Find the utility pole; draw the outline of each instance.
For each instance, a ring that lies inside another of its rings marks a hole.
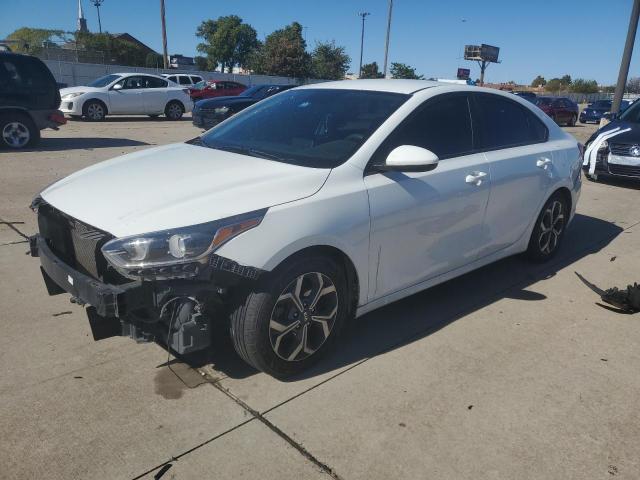
[[[359,68],[359,73],[358,77],[360,78],[362,75],[363,54],[364,36],[365,20],[366,16],[370,15],[370,13],[368,12],[362,12],[358,14],[362,19],[361,41],[360,61]]]
[[[640,12],[640,0],[634,0],[633,6],[628,29],[625,46],[621,63],[613,101],[611,113],[618,113],[620,108],[621,102],[627,81],[628,73],[634,45],[638,23]]]
[[[93,5],[96,7],[97,11],[99,26],[99,33],[102,33],[101,22],[100,11],[100,7],[104,0],[92,0]]]
[[[163,52],[163,59],[164,69],[169,69],[169,62],[167,50],[166,24],[165,17],[165,4],[164,0],[160,0],[161,16],[162,30]]]
[[[388,7],[388,19],[386,37],[385,47],[384,64],[383,73],[385,78],[387,78],[388,54],[389,43],[390,35],[391,22],[392,16],[393,0],[389,0]]]

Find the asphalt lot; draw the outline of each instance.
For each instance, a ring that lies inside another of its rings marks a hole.
[[[624,286],[640,279],[640,183],[584,183],[578,211],[559,256],[550,265],[532,265],[518,257],[510,258],[364,316],[347,327],[335,353],[302,378],[283,383],[245,367],[222,336],[215,352],[192,368],[175,359],[167,369],[167,352],[155,344],[138,345],[122,337],[93,342],[83,309],[70,303],[66,294],[48,298],[35,259],[29,257],[23,236],[35,232],[35,218],[27,207],[34,195],[47,185],[83,167],[134,150],[188,139],[200,133],[187,119],[178,123],[139,117],[109,120],[99,124],[71,121],[58,132],[44,131],[41,145],[29,152],[0,152],[0,309],[3,333],[0,337],[0,478],[99,479],[153,478],[163,464],[172,463],[164,478],[357,479],[421,478],[454,479],[640,479],[640,417],[637,406],[640,395],[640,315],[621,315],[597,306],[597,297],[576,279],[575,270],[601,287]],[[596,126],[577,126],[567,130],[584,142]]]

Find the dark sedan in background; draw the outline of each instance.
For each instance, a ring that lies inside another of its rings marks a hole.
[[[192,119],[194,125],[203,129],[210,129],[218,123],[263,99],[294,87],[296,85],[258,85],[249,88],[237,96],[232,96],[220,97],[198,101],[193,108]]]
[[[564,97],[537,97],[535,104],[555,121],[559,125],[575,126],[578,118],[579,108],[577,104],[568,98]]]
[[[580,115],[580,122],[585,123],[594,122],[599,123],[602,117],[607,113],[611,111],[612,105],[612,100],[599,100],[587,105]],[[625,110],[630,105],[630,101],[622,99],[620,107],[621,112]]]

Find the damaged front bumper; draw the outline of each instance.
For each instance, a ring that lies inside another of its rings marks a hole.
[[[31,256],[40,258],[43,279],[49,295],[70,294],[74,303],[88,305],[87,312],[93,335],[96,340],[118,335],[130,337],[139,342],[161,341],[181,355],[209,347],[211,340],[211,322],[225,312],[230,296],[230,290],[256,281],[264,272],[260,269],[240,265],[233,261],[213,254],[206,267],[194,279],[163,280],[159,281],[147,280],[132,281],[118,285],[107,284],[73,268],[58,258],[41,235],[35,235],[29,239]]]

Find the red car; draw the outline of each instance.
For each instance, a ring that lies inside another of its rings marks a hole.
[[[548,115],[558,124],[563,124],[574,127],[578,118],[579,108],[577,104],[568,98],[564,97],[537,97],[535,104]]]
[[[247,87],[239,83],[231,81],[207,81],[202,81],[197,83],[192,87],[188,89],[192,100],[196,101],[201,99],[225,96],[235,96],[245,91]]]

